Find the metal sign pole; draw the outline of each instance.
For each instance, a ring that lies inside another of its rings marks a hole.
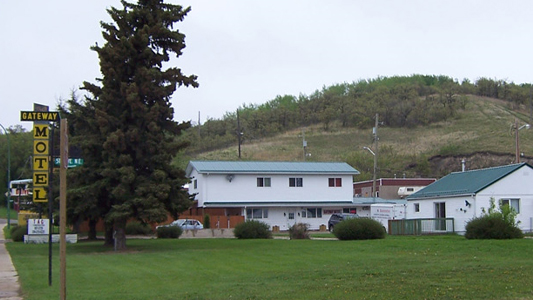
[[[49,175],[48,198],[48,204],[49,226],[49,275],[48,273],[49,281],[49,286],[52,286],[52,251],[53,219],[53,195],[52,190],[53,166],[54,168],[53,161],[54,137],[54,124],[50,127],[52,127],[50,135],[50,148],[52,149],[49,158]]]

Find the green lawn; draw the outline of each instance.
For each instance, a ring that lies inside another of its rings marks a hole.
[[[0,219],[6,219],[7,217],[7,207],[5,206],[0,206]],[[13,216],[16,216],[16,212],[14,212],[10,210],[10,218],[13,218]],[[5,205],[5,201],[3,204]]]
[[[388,237],[383,240],[355,241],[321,240],[248,240],[224,239],[128,240],[128,251],[116,254],[111,249],[102,247],[102,242],[82,242],[67,246],[67,295],[69,299],[334,299],[474,299],[533,299],[533,239],[509,240],[467,240],[460,236]],[[47,245],[26,245],[19,243],[7,243],[7,247],[18,271],[25,299],[59,299],[59,277],[58,244],[54,245],[54,258],[53,287],[48,286]]]

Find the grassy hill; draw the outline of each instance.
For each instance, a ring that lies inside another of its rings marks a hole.
[[[515,138],[511,126],[518,118],[519,126],[530,122],[530,114],[527,106],[512,110],[509,102],[483,97],[469,96],[466,108],[447,120],[429,125],[411,128],[390,128],[386,126],[379,127],[378,177],[418,177],[422,176],[441,177],[453,171],[461,171],[461,160],[465,158],[467,170],[513,163],[515,160]],[[241,160],[304,161],[302,132],[308,145],[307,150],[312,156],[305,158],[309,161],[346,161],[362,173],[356,180],[363,180],[372,178],[373,156],[362,147],[367,146],[373,148],[372,129],[343,128],[338,124],[330,125],[327,131],[320,125],[297,129],[269,138],[244,142],[241,147]],[[238,160],[238,146],[236,141],[234,146],[207,152],[193,154],[180,159],[184,164],[187,159],[204,160]],[[533,130],[522,129],[520,133],[520,151],[524,153],[521,162],[533,161]]]

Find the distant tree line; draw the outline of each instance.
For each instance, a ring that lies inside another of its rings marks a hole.
[[[531,84],[518,85],[500,80],[481,78],[473,83],[466,79],[461,82],[446,76],[422,75],[382,77],[350,83],[336,84],[316,91],[309,96],[303,95],[295,96],[289,95],[279,96],[261,105],[243,104],[237,111],[228,113],[221,119],[209,119],[203,124],[190,128],[182,138],[191,142],[188,152],[202,152],[236,144],[238,133],[246,141],[272,136],[294,128],[319,124],[326,130],[333,126],[364,128],[372,127],[374,114],[379,113],[381,122],[390,127],[415,127],[445,120],[456,115],[457,111],[466,108],[468,95],[484,96],[508,101],[514,108],[531,102]],[[239,117],[240,132],[237,128],[237,117]]]

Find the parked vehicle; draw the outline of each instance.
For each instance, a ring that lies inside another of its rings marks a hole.
[[[328,228],[330,232],[332,232],[335,225],[344,220],[352,218],[358,218],[360,217],[356,214],[346,213],[333,213],[328,221]]]
[[[203,225],[200,221],[193,219],[179,219],[169,223],[171,224],[157,226],[156,228],[163,227],[179,226],[180,227],[184,230],[186,230],[203,229]]]

